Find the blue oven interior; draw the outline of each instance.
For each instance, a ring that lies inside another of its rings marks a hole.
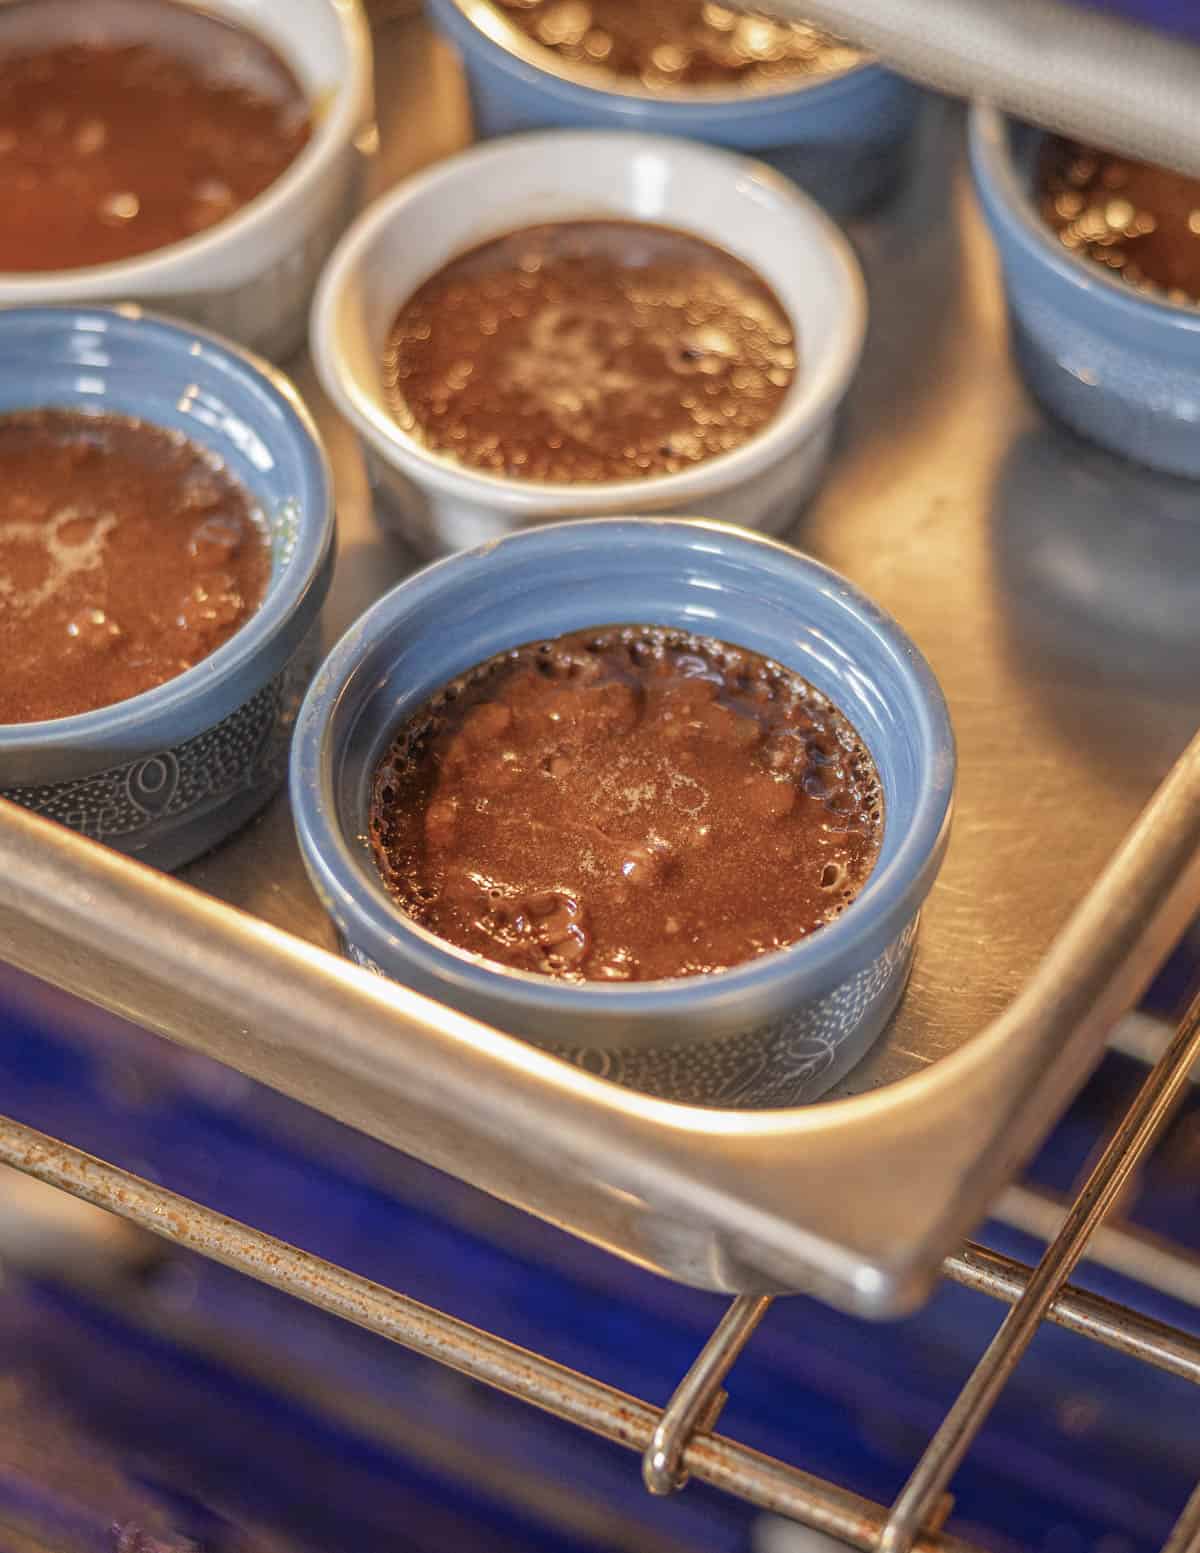
[[[544,1549],[750,1550],[824,1545],[700,1484],[665,1503],[644,1495],[635,1457],[195,1255],[136,1234],[9,1258],[0,1307],[0,1550],[246,1553],[253,1549]],[[4,976],[4,1111],[182,1193],[657,1404],[665,1403],[726,1304],[643,1273],[217,1066],[8,972]],[[957,1479],[953,1529],[986,1547],[1134,1553],[1162,1545],[1200,1461],[1200,1415],[1191,1386],[1054,1327],[1043,1329]],[[898,1325],[866,1325],[801,1297],[778,1301],[732,1374],[722,1431],[882,1502],[892,1498],[1003,1314],[995,1302],[948,1284],[920,1314]],[[1191,1096],[1145,1168],[1125,1213],[1156,1244],[1200,1254],[1200,1097]],[[1113,1053],[1058,1127],[1026,1177],[1042,1193],[1069,1192],[1145,1069]],[[1075,1281],[1191,1331],[1200,1329],[1196,1307],[1140,1280],[1088,1263]],[[1193,960],[1181,951],[1151,993],[1160,1012],[1175,1008]],[[1027,1261],[1040,1249],[1032,1237],[993,1222],[980,1238]]]

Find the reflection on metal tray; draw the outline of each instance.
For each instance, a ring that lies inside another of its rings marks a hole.
[[[228,847],[187,871],[188,889],[14,811],[0,814],[0,870],[21,885],[0,899],[0,951],[8,959],[242,1070],[375,1136],[621,1254],[694,1284],[737,1290],[801,1287],[870,1314],[897,1312],[926,1292],[941,1256],[983,1211],[1098,1058],[1108,1026],[1135,1001],[1194,909],[1200,818],[1200,744],[1186,758],[1097,888],[1105,864],[1200,720],[1200,684],[1194,677],[1200,618],[1185,579],[1200,575],[1200,523],[1189,518],[1194,489],[1125,467],[1049,428],[1023,398],[1008,364],[993,258],[964,181],[957,117],[932,103],[914,181],[892,208],[852,232],[868,272],[875,317],[828,485],[791,536],[866,588],[910,630],[943,680],[960,740],[961,794],[949,858],[927,909],[912,987],[891,1031],[827,1104],[782,1113],[699,1112],[628,1093],[369,976],[334,956],[332,934],[302,874],[283,801]],[[464,143],[465,109],[453,62],[414,21],[381,33],[382,147],[373,190]],[[342,549],[326,626],[331,636],[413,563],[374,527],[359,453],[301,365],[298,380],[319,414],[338,470]]]

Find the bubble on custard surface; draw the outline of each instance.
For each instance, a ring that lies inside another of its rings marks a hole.
[[[554,661],[559,675],[573,682],[584,685],[593,684],[599,679],[602,673],[602,666],[595,656],[589,654],[585,651],[563,649],[556,653]]]
[[[230,560],[241,550],[244,536],[242,526],[236,517],[217,514],[205,519],[193,529],[187,544],[188,557],[199,564],[208,566],[219,565]],[[203,506],[208,506],[208,499],[204,496],[199,503]]]
[[[97,214],[104,225],[117,228],[126,226],[140,215],[141,203],[137,195],[129,191],[120,191],[105,196],[99,205]]]
[[[828,765],[809,767],[804,777],[803,783],[804,791],[811,797],[827,803],[842,789],[843,777],[840,768]]]
[[[609,33],[599,28],[592,28],[585,35],[583,41],[583,51],[587,60],[594,63],[602,63],[610,57],[613,47],[613,39]]]
[[[672,849],[662,837],[651,835],[645,844],[637,845],[624,849],[618,869],[624,879],[633,885],[644,886],[660,883],[665,878],[673,859]]]
[[[72,643],[90,651],[107,651],[115,647],[124,634],[118,622],[113,619],[100,607],[82,609],[67,622],[66,635]]]
[[[692,652],[677,650],[674,657],[674,669],[686,679],[701,680],[714,684],[720,684],[722,677],[720,671],[713,663],[710,657],[701,652]]]
[[[806,743],[810,762],[814,767],[836,765],[840,757],[840,747],[835,737],[827,732],[821,731],[810,734]]]
[[[840,787],[828,798],[828,806],[833,814],[842,819],[849,819],[858,813],[860,809],[860,804],[855,794],[844,787]]]
[[[738,20],[738,15],[735,11],[708,0],[702,7],[701,15],[704,23],[716,31],[722,33],[731,33],[735,30]]]
[[[523,905],[533,923],[533,930],[545,954],[566,966],[576,966],[590,950],[591,938],[582,904],[578,898],[563,889],[535,893],[525,898]]]
[[[177,624],[182,628],[207,634],[213,629],[233,624],[243,612],[244,603],[235,578],[230,573],[212,573],[201,576],[182,600],[176,616]]]
[[[775,732],[765,741],[762,752],[762,759],[769,768],[776,772],[787,773],[794,781],[804,775],[808,762],[807,750],[803,739],[798,734],[787,732]]]
[[[624,959],[614,957],[596,965],[593,969],[593,979],[611,982],[627,981],[633,979],[635,972],[636,964]]]
[[[546,960],[552,971],[574,970],[586,957],[590,946],[582,933],[572,932],[555,942],[554,946],[546,951]]]

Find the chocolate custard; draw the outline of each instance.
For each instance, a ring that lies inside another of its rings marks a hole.
[[[1067,249],[1104,266],[1137,291],[1177,304],[1200,306],[1200,179],[1055,137],[1047,137],[1042,147],[1038,171],[1039,211]]]
[[[736,10],[698,0],[539,0],[497,0],[505,15],[530,38],[574,64],[600,67],[652,90],[678,86],[729,87],[760,90],[798,78],[842,72],[861,62],[861,52],[806,23],[776,21],[757,12]]]
[[[767,284],[743,262],[694,236],[666,228],[629,222],[589,220],[533,226],[490,241],[456,258],[422,285],[400,310],[391,331],[383,368],[390,406],[399,426],[432,450],[482,472],[535,481],[581,483],[629,480],[673,473],[737,447],[760,431],[776,414],[796,372],[796,346],[788,316]]]
[[[229,216],[272,184],[297,156],[310,135],[309,103],[291,70],[266,43],[244,30],[172,0],[18,0],[0,11],[0,272],[34,272],[72,269],[127,259],[195,235]]]
[[[181,436],[135,420],[49,409],[0,415],[0,708],[0,724],[31,722],[85,712],[138,695],[193,666],[229,638],[262,601],[272,561],[265,532],[255,520],[248,495],[209,454]]]
[[[862,887],[877,859],[883,827],[881,788],[871,757],[847,718],[800,676],[752,652],[678,630],[638,626],[595,627],[501,654],[448,685],[402,728],[374,776],[370,822],[373,855],[389,891],[408,916],[456,946],[506,967],[577,981],[621,981],[693,976],[725,969],[802,939],[841,913]]]

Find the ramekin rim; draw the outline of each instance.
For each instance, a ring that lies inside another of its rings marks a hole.
[[[344,232],[327,262],[313,298],[310,331],[312,354],[323,387],[340,411],[384,461],[445,496],[518,515],[557,511],[600,513],[631,504],[657,508],[703,498],[774,465],[787,450],[815,432],[834,411],[848,389],[862,356],[868,321],[868,296],[861,266],[845,234],[817,203],[763,163],[723,148],[687,143],[666,135],[616,130],[530,131],[477,145],[407,179],[369,205]],[[471,470],[429,451],[402,430],[388,411],[381,394],[366,395],[347,369],[337,339],[336,314],[346,290],[380,234],[402,218],[407,208],[463,176],[483,176],[491,165],[531,145],[558,144],[574,139],[632,156],[640,148],[742,168],[812,223],[836,265],[846,300],[840,327],[814,372],[802,370],[776,416],[741,446],[681,471],[644,480],[579,484],[524,482]]]
[[[306,867],[335,898],[367,942],[402,938],[425,973],[438,980],[468,987],[501,1003],[569,1013],[595,1012],[601,1005],[615,1012],[664,1014],[695,1003],[722,1004],[803,976],[812,984],[840,981],[832,971],[884,925],[889,942],[916,913],[933,880],[926,876],[944,843],[952,812],[957,763],[953,730],[943,692],[924,655],[899,623],[853,583],[814,558],[759,533],[702,518],[648,516],[575,519],[517,532],[433,563],[391,588],[337,642],[316,673],[297,718],[291,757],[291,791],[294,821]],[[874,872],[844,914],[807,939],[711,976],[617,984],[569,983],[495,966],[450,945],[410,921],[380,894],[363,892],[362,868],[334,810],[329,784],[334,753],[329,747],[333,713],[363,658],[381,635],[395,626],[398,596],[411,608],[429,600],[459,568],[478,563],[503,545],[567,542],[572,533],[617,525],[631,534],[649,524],[680,531],[681,543],[695,533],[718,538],[744,554],[753,551],[835,591],[873,631],[902,669],[923,722],[922,780],[913,819],[889,863]]]
[[[969,154],[977,190],[994,226],[1002,223],[1023,248],[1080,294],[1094,299],[1101,305],[1114,307],[1131,322],[1144,324],[1150,317],[1166,327],[1200,335],[1200,311],[1138,294],[1100,268],[1066,252],[1038,217],[1016,174],[1009,148],[1009,126],[1023,122],[980,99],[971,104],[968,126]]]
[[[225,219],[199,233],[127,259],[66,270],[30,272],[0,270],[0,305],[32,307],[108,295],[121,295],[158,282],[181,282],[176,272],[199,267],[217,251],[226,251],[269,224],[321,176],[347,142],[352,141],[366,126],[373,102],[373,53],[369,26],[360,0],[321,0],[338,20],[346,50],[347,70],[333,91],[329,108],[316,125],[316,130],[294,161],[262,192]]]
[[[331,465],[315,420],[291,379],[274,365],[247,348],[205,330],[132,304],[105,305],[86,303],[0,308],[0,335],[23,322],[98,315],[133,329],[146,328],[179,341],[197,341],[225,359],[246,379],[258,378],[289,418],[302,461],[309,464],[322,497],[320,514],[309,517],[302,565],[298,555],[252,614],[225,643],[187,670],[160,685],[125,700],[87,712],[50,720],[0,725],[0,754],[30,753],[84,747],[99,734],[108,739],[158,723],[185,707],[194,694],[235,678],[283,630],[310,593],[332,551],[335,534],[334,482]]]
[[[845,69],[752,91],[732,89],[667,88],[660,92],[621,83],[619,77],[611,87],[599,83],[528,38],[487,0],[446,0],[474,32],[497,50],[497,55],[572,91],[625,103],[656,105],[668,112],[709,108],[741,110],[736,116],[753,116],[754,107],[761,113],[783,112],[798,105],[799,99],[845,86],[868,70],[878,72],[883,68],[875,56],[867,54]],[[494,15],[505,40],[480,25],[473,13],[479,11]]]

